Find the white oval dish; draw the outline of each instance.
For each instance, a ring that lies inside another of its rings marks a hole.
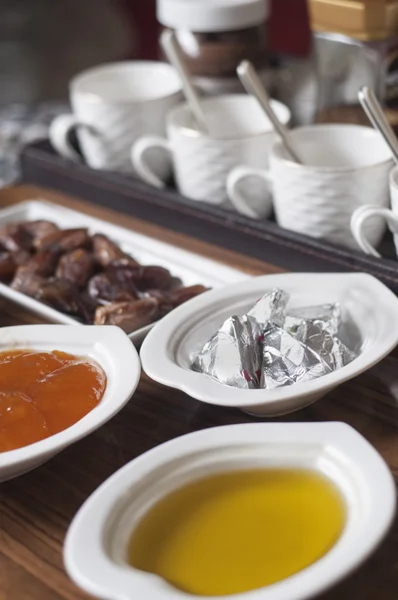
[[[212,260],[141,234],[90,216],[84,213],[42,200],[30,200],[0,210],[0,227],[15,222],[42,220],[52,221],[62,229],[83,227],[89,229],[90,233],[101,233],[118,242],[125,254],[131,255],[144,265],[158,265],[170,270],[174,276],[180,278],[185,286],[200,284],[213,288],[248,279],[249,275]],[[46,322],[56,324],[81,325],[80,321],[73,317],[51,307],[14,289],[10,286],[0,282],[0,298],[3,297],[37,315]],[[133,343],[137,346],[141,343],[154,324],[150,324],[133,332],[129,336]]]
[[[61,432],[33,444],[14,450],[0,453],[0,482],[20,475],[40,465],[68,446],[95,430],[114,416],[127,402],[137,387],[141,371],[138,354],[128,337],[121,329],[115,326],[87,326],[83,328],[63,325],[29,325],[0,328],[0,352],[8,349],[29,348],[40,351],[62,350],[69,353],[94,359],[105,371],[107,378],[107,386],[102,400],[92,411],[72,426]]]
[[[143,370],[154,380],[168,386],[182,390],[194,398],[207,403],[240,408],[246,412],[259,416],[276,416],[297,410],[317,400],[335,387],[365,371],[385,357],[398,344],[398,329],[393,324],[398,322],[398,300],[392,292],[374,277],[361,273],[335,274],[296,274],[287,273],[257,277],[217,290],[209,291],[176,309],[159,322],[144,341],[140,353]],[[246,312],[264,293],[280,287],[291,295],[288,308],[337,302],[341,304],[343,321],[346,326],[348,339],[343,339],[350,349],[359,351],[360,355],[351,363],[340,369],[317,379],[274,389],[251,390],[228,387],[200,373],[192,371],[190,367],[197,353],[228,317]]]
[[[64,552],[65,565],[70,577],[87,592],[99,598],[110,600],[134,600],[138,598],[152,600],[199,600],[199,597],[179,591],[157,576],[134,569],[127,564],[127,543],[137,523],[151,506],[167,493],[201,476],[222,471],[258,467],[286,467],[314,469],[329,477],[342,493],[347,509],[347,518],[343,533],[333,548],[319,560],[307,568],[280,582],[251,592],[225,597],[243,600],[302,600],[310,598],[336,583],[363,562],[379,543],[391,525],[395,510],[395,485],[388,468],[374,448],[354,429],[343,423],[265,423],[227,426],[209,429],[184,436],[161,445],[132,461],[104,482],[85,503],[74,518],[66,537]],[[206,600],[219,600],[217,595]]]

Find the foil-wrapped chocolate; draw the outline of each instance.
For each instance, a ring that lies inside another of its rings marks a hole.
[[[329,331],[331,335],[337,335],[341,322],[341,306],[337,303],[317,306],[290,309],[287,314],[284,321],[284,328],[296,337],[305,343],[306,332],[307,326],[309,322],[315,322],[321,324]]]
[[[252,317],[265,329],[268,323],[273,323],[282,327],[285,319],[286,306],[289,300],[289,294],[282,290],[278,289],[275,289],[261,298],[257,302],[247,314]]]
[[[226,320],[218,332],[213,335],[196,358],[192,366],[193,370],[209,375],[221,383],[234,387],[248,389],[258,388],[261,374],[261,348],[257,340],[262,335],[262,328],[255,319],[246,314],[242,316],[233,316]]]
[[[333,370],[343,367],[355,358],[355,354],[350,351],[341,341],[338,336],[340,325],[341,327],[341,309],[338,303],[304,308],[292,309],[286,317],[284,324],[285,329],[298,340],[307,346],[323,359],[329,367]]]
[[[308,346],[304,344],[282,328],[277,325],[270,326],[265,334],[262,346],[262,362],[260,384],[260,388],[265,388],[270,389],[320,377],[333,371],[322,358]]]
[[[340,305],[335,304],[298,308],[287,310],[289,295],[281,289],[275,289],[265,295],[244,315],[230,317],[205,345],[194,361],[191,369],[205,374],[226,385],[247,389],[265,388],[270,389],[318,378],[346,365],[357,356],[343,344],[339,337],[339,331],[342,326]]]

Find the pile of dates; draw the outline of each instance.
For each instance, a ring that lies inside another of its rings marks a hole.
[[[141,265],[106,236],[101,234],[90,235],[86,228],[60,229],[51,221],[40,220],[6,224],[0,230],[0,281],[9,285],[14,289],[40,301],[87,324],[105,324],[116,325],[130,333],[157,320],[179,305],[206,290],[201,284],[183,288],[182,282],[163,267]]]

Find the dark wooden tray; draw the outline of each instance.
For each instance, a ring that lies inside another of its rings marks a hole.
[[[256,221],[205,203],[194,202],[181,196],[172,188],[160,191],[132,177],[111,172],[96,171],[83,164],[63,159],[53,151],[48,141],[40,141],[26,147],[21,154],[22,181],[59,190],[88,200],[93,203],[107,207],[153,223],[267,262],[291,271],[324,272],[362,271],[376,276],[392,290],[398,294],[398,263],[395,258],[391,236],[387,235],[381,250],[387,258],[379,259],[367,256],[360,252],[353,251],[280,228],[276,223],[268,220]]]
[[[89,495],[110,475],[129,461],[157,445],[178,436],[209,427],[257,421],[237,409],[209,405],[199,402],[176,390],[163,387],[142,376],[139,388],[123,410],[103,427],[65,450],[49,462],[27,474],[0,485],[0,600],[90,600],[89,596],[76,588],[66,575],[63,564],[62,549],[66,531],[73,516]],[[344,421],[359,431],[381,454],[387,462],[398,485],[398,387],[397,383],[398,355],[397,350],[369,371],[335,389],[320,401],[295,413],[276,419],[280,421]],[[246,270],[253,274],[274,272],[278,270],[271,265],[152,225],[148,223],[70,198],[56,192],[28,186],[0,190],[0,208],[35,197],[41,197],[146,235],[155,236],[160,240]],[[369,560],[345,580],[315,600],[397,600],[398,580],[398,514],[388,536]],[[32,322],[32,315],[22,315],[20,310],[11,304],[7,307],[0,306],[0,327]]]

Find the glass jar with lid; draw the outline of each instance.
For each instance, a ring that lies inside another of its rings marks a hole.
[[[243,91],[236,74],[236,68],[241,60],[250,60],[255,66],[266,83],[268,83],[268,56],[266,23],[269,15],[269,0],[157,0],[157,17],[162,26],[174,30],[196,84],[202,91],[212,94]]]
[[[313,34],[313,48],[317,66],[318,96],[316,122],[349,122],[369,125],[369,121],[358,103],[357,97],[359,88],[364,85],[372,87],[385,107],[387,117],[394,128],[398,128],[398,0],[309,0],[311,27]]]

